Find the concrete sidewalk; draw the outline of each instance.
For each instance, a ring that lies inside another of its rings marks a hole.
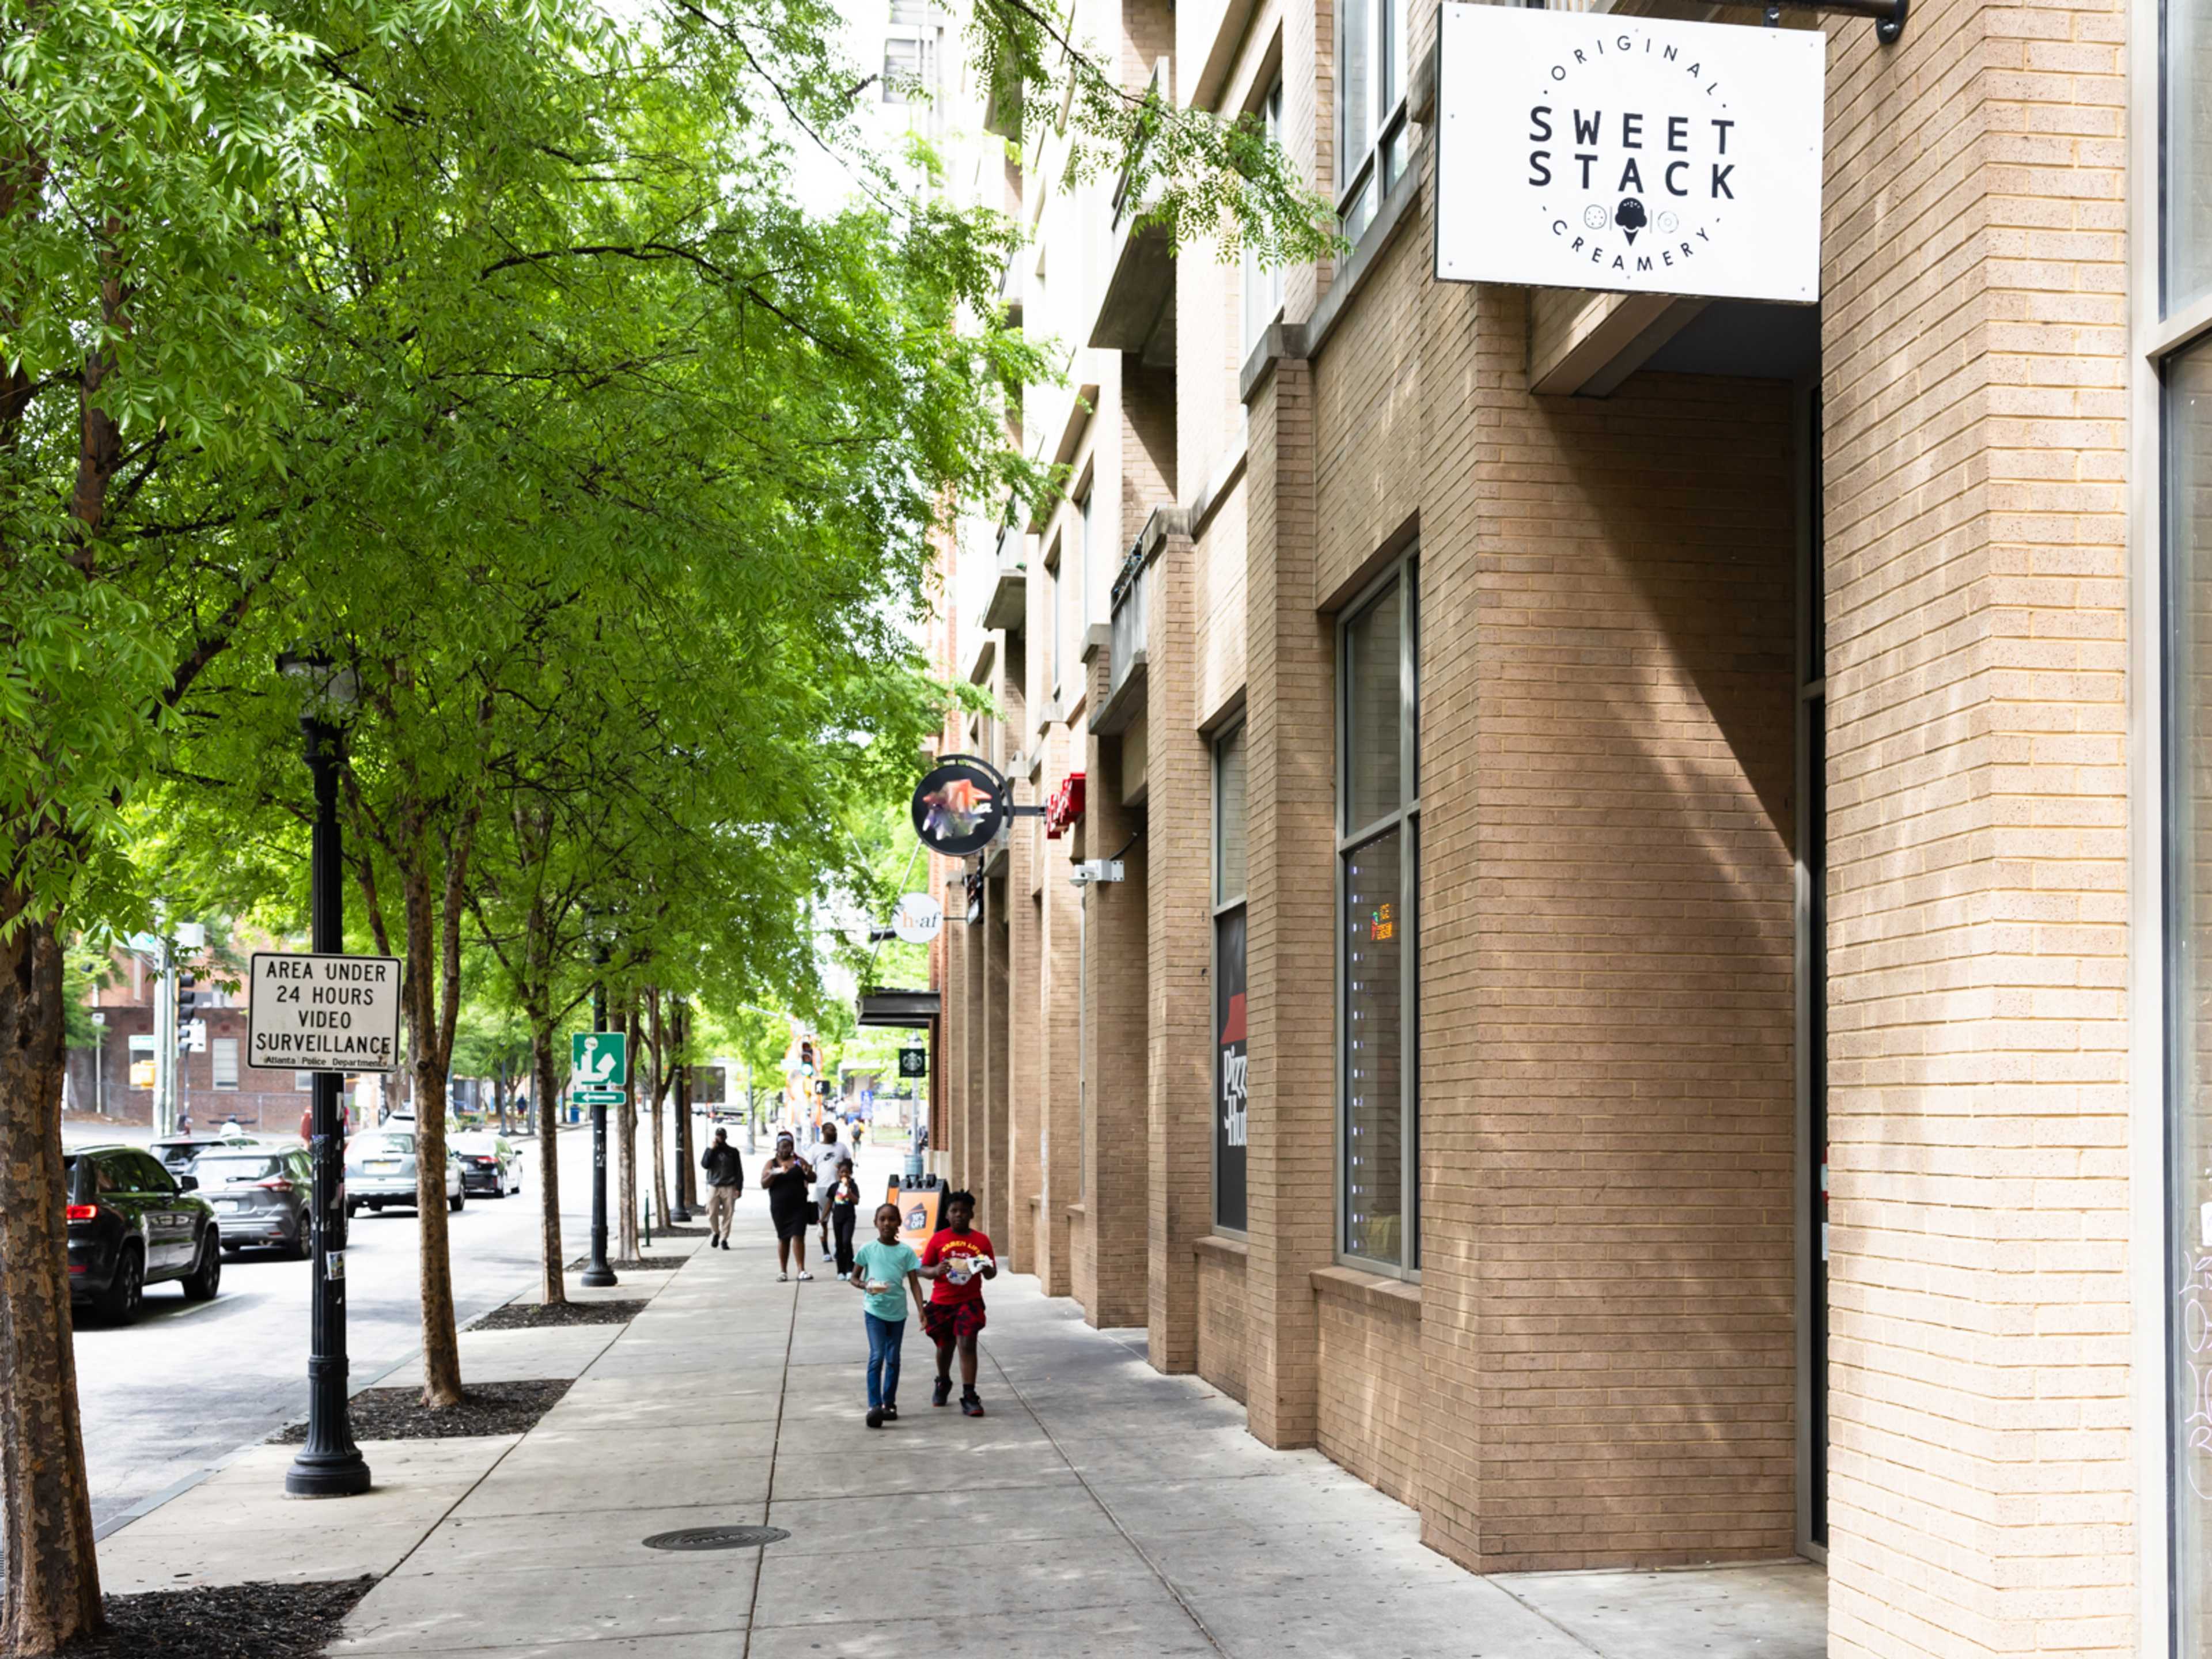
[[[929,1407],[933,1352],[912,1327],[896,1425],[865,1428],[860,1297],[830,1277],[779,1285],[758,1191],[747,1193],[732,1252],[699,1252],[597,1353],[556,1356],[581,1374],[564,1401],[520,1440],[406,1443],[370,1451],[382,1490],[362,1500],[305,1505],[264,1496],[282,1473],[246,1461],[111,1539],[143,1588],[163,1583],[164,1559],[189,1560],[192,1583],[227,1576],[210,1556],[233,1554],[236,1577],[272,1577],[270,1504],[297,1536],[283,1562],[291,1576],[314,1577],[313,1538],[324,1537],[333,1571],[389,1572],[357,1607],[335,1653],[680,1659],[941,1654],[1070,1659],[1079,1656],[1496,1656],[1498,1659],[1810,1659],[1824,1652],[1824,1579],[1806,1564],[1682,1572],[1477,1578],[1419,1545],[1414,1515],[1311,1452],[1272,1452],[1243,1432],[1241,1408],[1199,1381],[1153,1373],[1137,1342],[1085,1328],[1071,1305],[1041,1298],[1032,1280],[1003,1276],[989,1287],[981,1420]],[[787,1541],[720,1554],[655,1551],[643,1539],[680,1528],[766,1523],[790,1532]]]

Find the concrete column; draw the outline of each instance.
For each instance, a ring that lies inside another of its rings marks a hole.
[[[1318,1321],[1311,1273],[1333,1261],[1334,1106],[1333,969],[1334,746],[1333,629],[1315,610],[1314,441],[1310,372],[1302,357],[1282,356],[1250,399],[1247,590],[1249,795],[1248,1003],[1249,1115],[1248,1407],[1253,1434],[1275,1447],[1311,1445],[1316,1435]],[[1297,331],[1270,331],[1275,341]]]
[[[1147,1096],[1147,1316],[1149,1358],[1163,1371],[1192,1370],[1197,1361],[1197,1273],[1194,1242],[1210,1230],[1212,1218],[1211,860],[1212,814],[1210,745],[1197,727],[1192,546],[1178,531],[1160,535],[1146,577],[1146,696]]]
[[[955,1185],[977,1191],[988,1156],[982,1136],[986,1111],[987,1035],[986,1017],[986,922],[968,923],[963,901],[951,922],[961,933],[963,962],[963,1083],[958,1161],[956,1165]]]
[[[937,1088],[938,1113],[932,1127],[932,1147],[947,1179],[957,1181],[964,1152],[962,1133],[967,1092],[967,1048],[971,1029],[967,1012],[968,939],[962,918],[957,876],[961,865],[950,860],[944,865],[944,879],[938,888],[946,914],[940,931],[944,975],[940,1001],[939,1079]]]
[[[983,1084],[977,1118],[978,1156],[974,1163],[972,1183],[978,1200],[979,1225],[996,1242],[1012,1226],[1012,1212],[1006,1207],[1009,1119],[1009,1064],[1008,880],[1002,877],[987,881],[981,939],[984,1048]]]
[[[1033,1203],[1040,1195],[1041,1166],[1038,1145],[1043,1115],[1040,1072],[1042,1042],[1041,895],[1036,890],[1042,841],[1041,822],[1033,818],[1016,819],[1012,830],[1005,905],[1007,930],[1006,982],[1007,1126],[1000,1227],[992,1234],[1008,1270],[1028,1273],[1037,1270],[1036,1227]],[[1023,778],[1015,781],[1014,797],[1018,804],[1034,802],[1037,792]]]

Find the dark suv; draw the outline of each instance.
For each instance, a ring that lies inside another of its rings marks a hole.
[[[221,1276],[221,1239],[213,1209],[196,1194],[193,1176],[173,1176],[150,1152],[137,1147],[117,1146],[78,1148],[64,1154],[69,1270],[74,1305],[88,1305],[108,1323],[127,1324],[137,1317],[148,1282],[179,1279],[187,1300],[207,1301],[216,1296]]]
[[[306,1149],[234,1145],[210,1148],[200,1153],[190,1173],[218,1218],[222,1250],[232,1255],[246,1245],[270,1244],[295,1259],[309,1255],[313,1185],[312,1160]]]

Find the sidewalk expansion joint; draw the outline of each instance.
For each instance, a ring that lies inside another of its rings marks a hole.
[[[782,1428],[788,1398],[792,1356],[795,1344],[799,1286],[794,1281],[791,1286],[790,1314],[787,1324],[786,1349],[779,1382],[775,1434],[772,1440],[762,1516],[764,1525],[774,1514],[775,1480],[780,1457]],[[748,1609],[741,1659],[750,1659],[752,1635],[756,1626],[762,1580],[764,1575],[765,1545],[755,1551],[755,1573]]]

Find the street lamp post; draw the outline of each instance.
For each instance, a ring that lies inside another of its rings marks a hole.
[[[287,1495],[302,1498],[343,1497],[365,1492],[371,1485],[370,1469],[351,1437],[349,1418],[347,1332],[343,1271],[344,1227],[340,1073],[319,1071],[313,1075],[311,1114],[313,1200],[311,1222],[313,1289],[307,1439],[284,1477]],[[343,754],[343,730],[326,714],[352,702],[354,684],[350,672],[333,673],[326,658],[280,657],[281,671],[313,677],[317,690],[301,721],[306,738],[306,759],[313,776],[316,814],[312,832],[310,873],[311,948],[318,954],[343,954],[343,871],[337,810],[337,774]]]
[[[595,1097],[592,1108],[593,1170],[590,1258],[580,1281],[585,1287],[611,1287],[618,1282],[607,1260],[607,1111],[603,1101]],[[592,996],[593,1029],[600,1033],[607,1030],[604,980],[594,982]],[[603,940],[595,945],[594,962],[603,967],[609,953]]]
[[[686,1223],[694,1218],[685,1199],[691,1166],[690,1106],[688,1067],[679,1060],[675,1091],[675,1139],[678,1166],[671,1214],[672,1223]],[[689,1036],[688,1003],[678,998],[671,1013],[676,1051],[680,1057]]]

